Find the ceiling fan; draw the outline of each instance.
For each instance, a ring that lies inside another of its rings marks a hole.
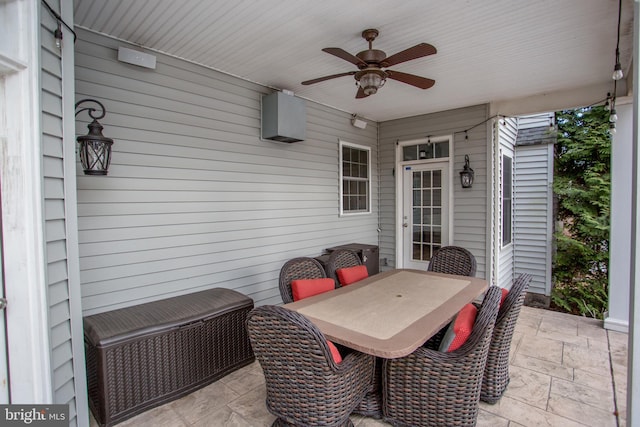
[[[422,43],[387,57],[385,52],[372,48],[372,43],[379,34],[377,29],[367,29],[362,32],[362,36],[369,44],[369,49],[353,55],[340,48],[330,47],[321,50],[345,60],[357,66],[360,71],[351,71],[322,77],[302,82],[303,85],[309,85],[335,78],[349,75],[353,75],[359,87],[355,98],[363,98],[376,93],[378,89],[384,85],[387,79],[393,79],[426,90],[435,84],[435,80],[411,74],[390,70],[386,68],[408,61],[437,53],[436,47],[426,43]]]

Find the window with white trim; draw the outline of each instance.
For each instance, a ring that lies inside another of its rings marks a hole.
[[[512,174],[513,170],[512,163],[512,158],[504,154],[503,153],[502,160],[502,245],[505,246],[511,243],[512,239]]]
[[[370,147],[363,146],[340,141],[339,145],[340,151],[340,215],[371,213],[371,151]]]

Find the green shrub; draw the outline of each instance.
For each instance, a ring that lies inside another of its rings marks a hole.
[[[558,134],[555,157],[555,168],[553,189],[558,201],[558,217],[565,226],[555,234],[556,252],[554,257],[552,302],[558,307],[575,314],[598,318],[602,318],[608,304],[609,229],[610,221],[610,171],[611,141],[608,129],[608,113],[601,106],[557,112]]]

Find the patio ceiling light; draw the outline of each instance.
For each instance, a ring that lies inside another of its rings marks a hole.
[[[102,119],[106,113],[104,106],[99,101],[92,99],[84,99],[77,102],[75,106],[76,112],[76,116],[83,111],[88,111],[89,116],[94,120],[88,125],[89,133],[86,135],[77,137],[77,141],[80,145],[80,158],[85,174],[90,175],[107,175],[111,157],[111,151],[113,139],[105,137],[102,133],[103,126],[99,123],[97,119]],[[100,106],[101,110],[101,114],[95,116],[96,109],[92,107],[88,107],[78,110],[78,107],[85,102],[92,102]]]
[[[365,95],[370,95],[375,94],[380,87],[384,86],[386,80],[386,76],[379,70],[372,70],[361,76],[358,82],[359,86],[364,90]]]

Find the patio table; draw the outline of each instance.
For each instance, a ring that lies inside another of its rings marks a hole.
[[[285,305],[287,309],[299,312],[311,320],[329,340],[362,352],[387,359],[403,357],[411,353],[444,327],[464,305],[472,301],[487,289],[487,282],[479,278],[408,269],[396,269],[374,275],[351,285]]]

